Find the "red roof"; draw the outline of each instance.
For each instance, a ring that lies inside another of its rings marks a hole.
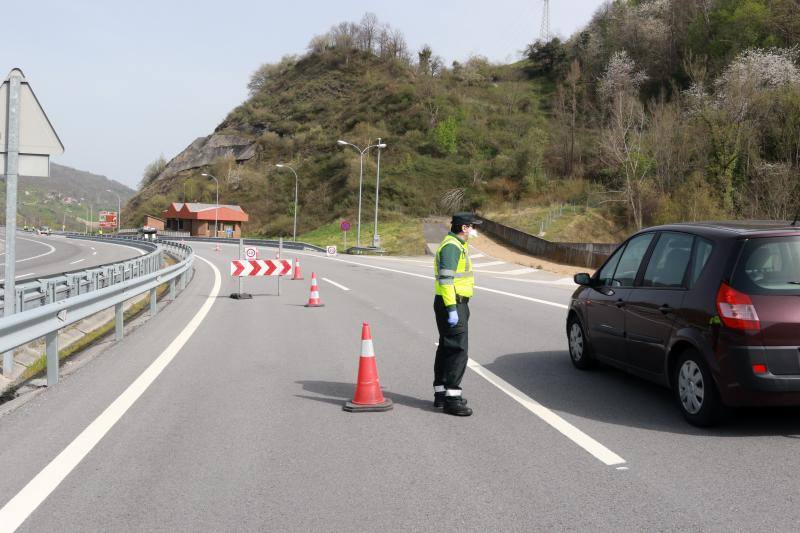
[[[213,221],[216,219],[220,221],[233,222],[247,222],[250,218],[239,205],[221,205],[197,203],[186,203],[174,202],[163,213],[164,218],[177,219],[188,219],[208,221]]]

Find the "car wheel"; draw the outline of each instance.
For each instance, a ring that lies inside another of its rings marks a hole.
[[[592,356],[588,340],[586,336],[582,325],[579,319],[573,316],[569,319],[567,327],[569,353],[571,361],[576,368],[584,370],[595,366],[595,361]]]
[[[687,421],[693,425],[700,427],[706,427],[715,424],[721,417],[723,408],[716,385],[710,372],[699,352],[693,349],[688,349],[681,354],[674,369],[674,391],[677,404]]]

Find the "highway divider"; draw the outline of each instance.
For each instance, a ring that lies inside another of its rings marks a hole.
[[[124,328],[124,302],[150,290],[150,314],[155,315],[157,311],[157,290],[160,285],[169,282],[169,298],[174,299],[179,291],[186,287],[193,266],[194,254],[191,247],[181,243],[171,242],[154,243],[132,238],[122,238],[71,236],[77,238],[127,245],[150,250],[147,255],[96,268],[77,271],[26,283],[34,288],[17,286],[18,295],[28,306],[12,316],[0,318],[0,353],[9,353],[14,349],[44,336],[47,361],[47,384],[54,385],[58,380],[58,331],[97,313],[115,307],[115,332],[117,341],[122,339]],[[175,264],[164,266],[163,256],[164,252],[178,260]],[[38,300],[38,305],[30,305],[34,300]]]

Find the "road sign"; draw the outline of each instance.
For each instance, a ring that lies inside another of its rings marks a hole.
[[[244,252],[244,258],[249,261],[253,260],[257,260],[259,257],[259,252],[257,248],[255,247],[245,247]]]
[[[347,232],[345,231],[349,231],[351,226],[350,225],[349,221],[345,220],[344,219],[341,223],[341,230]]]
[[[49,177],[49,156],[63,154],[64,147],[30,86],[20,69],[12,69],[8,78],[0,86],[0,170],[7,174],[7,155],[9,151],[18,153],[18,175],[40,177]],[[13,113],[18,121],[18,150],[9,150],[9,119]],[[19,81],[19,87],[14,91],[17,97],[13,103],[9,97],[12,76]],[[15,105],[16,109],[12,112],[11,105]]]
[[[231,276],[237,277],[262,276],[283,276],[288,275],[291,271],[291,262],[287,260],[233,260],[231,263]]]
[[[98,213],[99,221],[99,227],[102,229],[113,229],[117,227],[117,212],[105,211],[101,211]]]
[[[337,255],[337,247],[335,246],[327,246],[326,251],[327,256],[328,256],[332,257]]]

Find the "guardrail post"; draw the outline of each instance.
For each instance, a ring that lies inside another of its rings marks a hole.
[[[48,388],[58,383],[59,375],[58,330],[46,334],[45,338],[46,346],[46,359],[47,381]]]
[[[151,288],[150,291],[150,316],[152,317],[156,316],[157,312],[157,288]]]
[[[175,300],[176,298],[176,279],[174,278],[169,281],[169,299],[171,300]]]
[[[115,320],[116,324],[115,329],[116,341],[120,341],[123,339],[124,327],[124,319],[123,302],[115,304]]]
[[[10,379],[12,377],[14,366],[13,350],[9,350],[3,354],[3,375]]]

